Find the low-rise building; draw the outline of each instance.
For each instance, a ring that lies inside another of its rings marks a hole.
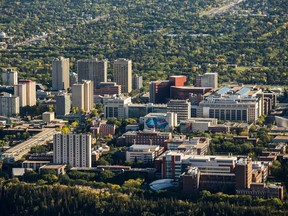
[[[165,104],[155,104],[151,103],[145,104],[134,104],[130,103],[132,104],[128,104],[127,108],[128,110],[128,117],[131,118],[139,118],[144,116],[150,113],[166,113],[167,111],[167,105]]]
[[[95,91],[95,95],[121,95],[121,85],[117,85],[116,82],[100,82],[96,88]]]
[[[135,162],[140,162],[140,161],[146,164],[148,163],[152,163],[156,157],[163,153],[164,149],[164,148],[157,145],[141,145],[135,144],[131,146],[126,150],[126,161]]]
[[[128,117],[127,108],[129,103],[130,105],[131,101],[131,97],[126,97],[122,95],[119,96],[115,95],[111,96],[105,95],[103,99],[104,112],[104,116],[105,118],[114,117],[120,119],[124,119]]]
[[[144,129],[153,129],[163,131],[170,131],[174,129],[177,125],[177,114],[172,112],[169,112],[165,113],[150,113],[143,117],[140,117],[140,121],[139,119],[140,124],[144,124]]]
[[[44,123],[49,123],[55,119],[55,115],[54,112],[44,112],[42,115],[42,119]]]
[[[22,164],[22,168],[30,168],[34,170],[39,170],[39,168],[45,165],[50,163],[49,159],[48,161],[37,161],[29,160],[25,160]]]
[[[42,174],[51,173],[55,173],[58,177],[59,175],[63,175],[67,172],[65,172],[66,164],[48,164],[41,166],[39,169],[39,173]]]
[[[181,137],[173,137],[172,139],[168,140],[165,141],[164,148],[167,150],[178,150],[184,152],[186,152],[186,154],[195,155],[203,155],[206,153],[207,153],[210,141],[210,139],[205,137],[194,137],[190,139],[186,139],[184,135],[184,138],[183,136]]]
[[[189,133],[199,131],[203,132],[208,131],[209,127],[217,125],[218,120],[215,118],[188,118],[188,119],[180,121],[180,126],[179,128],[181,133]]]
[[[115,131],[116,127],[114,124],[108,124],[106,120],[103,120],[98,122],[94,125],[96,126],[91,127],[90,130],[94,136],[100,135],[100,136],[104,137],[110,135],[115,135]]]
[[[253,197],[257,197],[266,199],[271,198],[279,198],[282,202],[284,198],[284,190],[283,186],[273,184],[267,185],[263,183],[252,183],[250,188],[248,189],[236,190],[236,194],[243,195],[249,195]]]
[[[145,131],[129,131],[125,133],[120,137],[117,140],[117,144],[120,145],[128,145],[137,144],[135,143],[142,145],[158,145],[163,146],[165,141],[165,140],[170,139],[172,138],[172,134],[169,132],[163,132],[147,130],[143,130]]]

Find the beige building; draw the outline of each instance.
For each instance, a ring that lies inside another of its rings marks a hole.
[[[114,61],[113,68],[113,80],[119,85],[121,85],[121,92],[124,93],[130,93],[132,90],[132,61],[127,59],[118,59]]]
[[[70,86],[69,67],[69,58],[59,57],[61,58],[54,59],[52,63],[52,89],[55,90],[59,90],[68,89]]]
[[[55,119],[55,115],[54,112],[44,112],[42,115],[42,119],[44,123],[49,123]]]
[[[20,107],[25,107],[27,105],[26,90],[26,84],[18,84],[14,85],[14,95],[19,97],[19,103]]]
[[[93,81],[89,80],[83,80],[82,83],[72,85],[72,107],[78,107],[79,112],[80,111],[83,110],[86,112],[90,112],[93,108],[94,103],[93,102]]]
[[[138,162],[140,161],[146,164],[147,163],[152,163],[156,157],[162,153],[163,153],[164,149],[164,148],[157,145],[139,145],[135,144],[131,146],[126,150],[126,161],[134,162],[138,161]]]
[[[84,59],[86,60],[78,60],[77,63],[78,81],[80,82],[83,80],[91,80],[94,82],[94,86],[95,90],[96,88],[100,82],[107,82],[107,76],[108,60],[88,59]]]
[[[91,135],[85,134],[64,134],[58,133],[60,134],[55,134],[53,138],[53,163],[60,164],[69,164],[74,167],[91,167],[91,146],[92,140]]]
[[[167,112],[173,112],[177,114],[177,124],[179,124],[181,120],[186,120],[191,117],[191,103],[187,100],[170,100],[167,104]]]
[[[9,94],[5,93],[6,94],[0,95],[0,115],[2,116],[11,117],[11,116],[19,114],[19,97],[11,96],[13,95]]]
[[[19,96],[20,105],[21,107],[28,106],[32,106],[36,105],[36,82],[29,80],[21,80],[23,81],[19,81],[17,85],[14,85],[14,94],[15,96]]]

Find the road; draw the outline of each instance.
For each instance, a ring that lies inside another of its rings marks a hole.
[[[30,151],[31,148],[35,146],[42,145],[46,144],[47,141],[51,141],[53,139],[53,135],[57,133],[58,132],[54,129],[56,128],[44,128],[43,131],[37,134],[31,138],[9,149],[4,152],[1,156],[2,159],[6,158],[8,159],[8,163],[12,163],[20,159],[26,154]]]
[[[213,16],[211,17],[222,14],[228,11],[237,5],[244,1],[245,0],[232,0],[231,2],[221,7],[217,8],[212,8],[211,10],[203,12],[201,15],[202,16]]]

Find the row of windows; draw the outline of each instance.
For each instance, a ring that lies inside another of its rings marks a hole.
[[[247,110],[226,110],[220,109],[222,110],[216,109],[210,109],[209,112],[209,118],[215,118],[223,120],[237,120],[241,121],[242,120],[246,121],[247,119]]]

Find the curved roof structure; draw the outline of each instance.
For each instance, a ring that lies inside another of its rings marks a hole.
[[[151,185],[149,185],[152,190],[156,190],[155,191],[164,189],[169,188],[174,186],[173,181],[173,179],[161,179],[159,180],[153,181],[153,182],[149,184]]]

